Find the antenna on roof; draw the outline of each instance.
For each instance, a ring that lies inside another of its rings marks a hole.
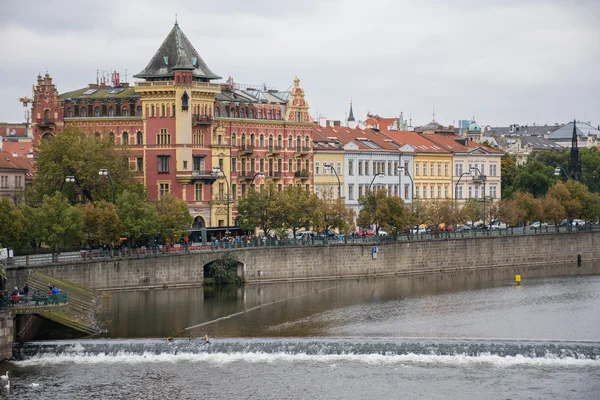
[[[435,122],[435,100],[433,100],[433,108],[432,113],[433,119]]]
[[[96,78],[96,85],[99,85],[99,69],[97,69]]]
[[[128,70],[126,69],[125,68],[124,78],[124,82],[127,82],[127,74]]]
[[[177,13],[175,13],[175,24],[177,24],[178,23],[177,18]]]

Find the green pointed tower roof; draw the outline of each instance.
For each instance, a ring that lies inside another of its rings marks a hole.
[[[174,77],[173,71],[182,69],[191,70],[194,77],[211,80],[212,79],[220,79],[221,77],[212,72],[200,56],[189,40],[181,30],[176,22],[174,26],[166,38],[145,69],[133,77],[147,79],[151,80],[156,79]]]

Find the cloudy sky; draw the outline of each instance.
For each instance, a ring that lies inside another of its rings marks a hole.
[[[312,110],[331,119],[344,119],[352,98],[356,118],[364,119],[368,111],[384,116],[412,116],[413,125],[425,124],[432,119],[432,109],[435,102],[436,121],[447,124],[474,116],[480,124],[500,125],[565,122],[574,118],[600,124],[600,0],[369,0],[304,0],[299,2],[262,0],[224,0],[219,2],[199,0],[121,1],[30,0],[3,2],[0,23],[0,121],[23,121],[24,110],[17,98],[30,94],[37,75],[49,71],[61,93],[95,83],[97,70],[127,72],[129,79],[145,67],[172,27],[177,13],[180,26],[210,68],[225,79],[231,75],[237,83],[269,85],[285,91],[298,75]]]

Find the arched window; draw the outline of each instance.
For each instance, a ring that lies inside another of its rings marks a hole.
[[[250,136],[250,146],[254,146],[255,144],[255,136],[256,135],[252,134]]]
[[[222,135],[218,135],[218,144],[221,145],[222,143]]]
[[[305,148],[309,148],[310,143],[309,138],[307,135],[305,138]]]
[[[87,107],[83,106],[82,108],[81,106],[80,113],[80,117],[85,117],[83,118],[87,117]]]
[[[277,141],[277,147],[278,145],[281,149],[282,145],[282,137],[283,136],[279,135]]]
[[[138,131],[136,135],[136,144],[138,145],[142,145],[143,143],[143,135],[141,131]]]
[[[268,109],[270,110],[267,110],[267,119],[271,120],[272,118],[272,110]]]
[[[279,120],[281,120],[281,111],[279,110],[277,110],[277,115],[276,119]]]
[[[101,115],[101,111],[100,106],[99,108],[98,106],[94,108],[94,117],[100,117]]]
[[[236,118],[236,112],[235,108],[232,107],[230,110],[230,117],[232,118]]]
[[[292,148],[293,146],[293,140],[291,135],[289,135],[288,140],[288,148]]]
[[[216,117],[220,117],[220,108],[216,107],[215,106],[214,115]]]
[[[109,139],[111,143],[114,143],[115,141],[115,136],[114,132],[110,132],[109,135]]]
[[[172,110],[171,117],[174,117],[176,113],[176,108],[175,104],[172,104]]]
[[[240,118],[245,118],[245,112],[244,108],[240,108]]]
[[[155,106],[153,105],[151,105],[151,117],[155,117]]]
[[[268,141],[268,145],[270,150],[272,150],[273,146],[273,137],[274,136],[270,135]]]
[[[298,149],[302,148],[301,147],[301,140],[300,136],[297,136],[296,143],[297,150]]]
[[[100,140],[101,138],[101,134],[99,132],[95,132],[94,135],[96,140]]]
[[[161,117],[165,117],[166,115],[165,109],[165,105],[163,104],[161,104]]]
[[[72,108],[68,108],[66,113],[66,117],[69,118],[71,118],[73,115],[73,110]]]
[[[264,135],[261,134],[259,140],[259,145],[260,147],[264,147]]]
[[[261,109],[257,110],[257,117],[258,119],[262,119],[263,117],[263,113]]]
[[[47,132],[43,134],[42,137],[43,140],[48,140],[52,139],[53,135],[51,133]]]
[[[242,134],[241,139],[241,146],[244,147],[245,147],[246,143],[246,138],[245,134]]]
[[[249,109],[248,112],[248,118],[253,119],[254,117],[254,113],[253,109]]]
[[[125,117],[129,116],[129,112],[128,108],[123,108],[122,112],[122,116],[126,116]]]
[[[231,145],[233,146],[237,146],[237,144],[236,133],[232,133],[231,138]]]
[[[108,116],[110,117],[114,117],[114,107],[110,106],[108,109]]]
[[[122,135],[122,144],[124,145],[128,145],[129,143],[129,136],[127,132],[124,132]]]
[[[137,116],[141,117],[142,115],[142,106],[138,106],[137,109],[136,113],[137,115]]]

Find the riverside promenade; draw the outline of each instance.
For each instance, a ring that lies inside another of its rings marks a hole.
[[[435,273],[506,268],[561,268],[563,273],[572,274],[588,272],[600,264],[600,230],[555,232],[554,228],[538,232],[520,230],[472,233],[443,233],[438,238],[425,237],[397,240],[388,240],[345,243],[331,240],[326,244],[298,244],[274,241],[270,247],[259,242],[256,246],[233,242],[222,248],[152,254],[116,254],[98,259],[77,258],[39,265],[7,267],[8,284],[16,287],[37,271],[99,290],[134,289],[170,286],[198,286],[203,284],[206,267],[229,252],[238,262],[237,273],[247,283],[261,283],[287,281],[335,279]]]

